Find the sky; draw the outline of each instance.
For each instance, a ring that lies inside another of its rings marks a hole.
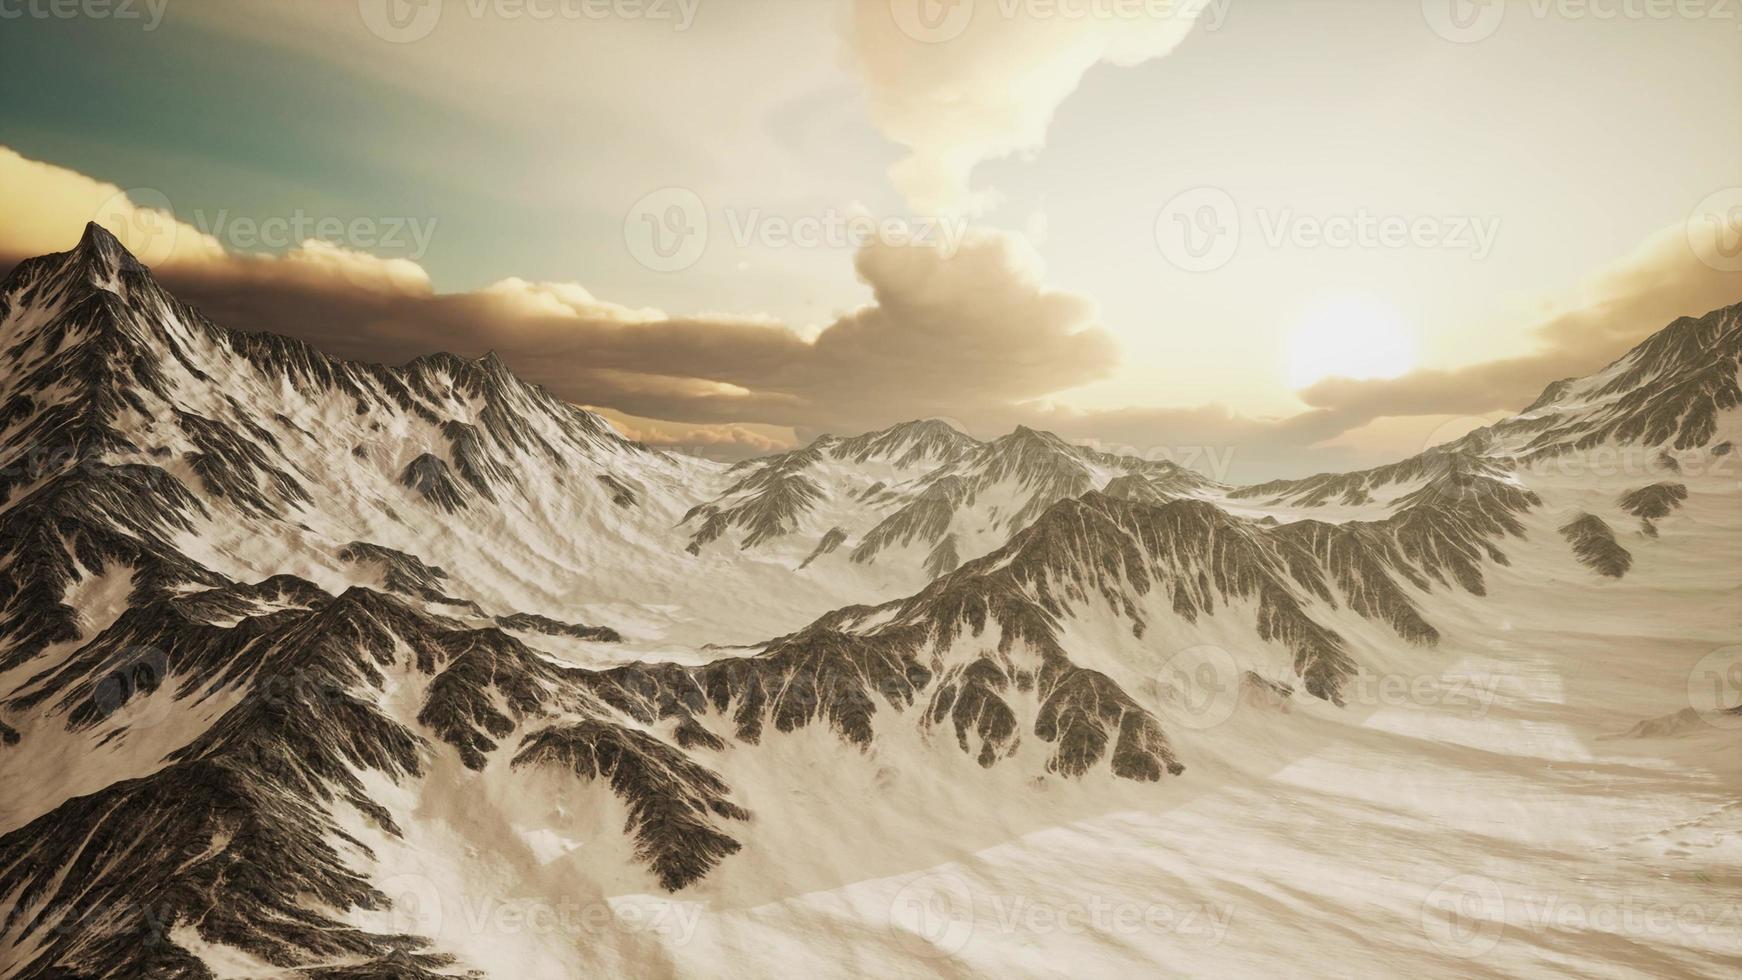
[[[398,363],[439,348],[474,357],[494,348],[519,372],[653,442],[733,458],[920,417],[943,417],[984,438],[1025,423],[1114,449],[1193,460],[1222,479],[1254,480],[1385,462],[1527,404],[1549,381],[1594,370],[1666,323],[1742,299],[1742,5],[1700,0],[1397,0],[308,0],[0,0],[0,263],[72,245],[88,219],[112,225],[173,290],[226,325],[300,335],[337,354]]]

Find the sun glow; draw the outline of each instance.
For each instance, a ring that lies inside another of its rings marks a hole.
[[[1370,296],[1343,297],[1316,307],[1297,323],[1288,339],[1287,380],[1296,391],[1330,377],[1365,379],[1398,377],[1416,365],[1415,336],[1396,309],[1389,304]]]

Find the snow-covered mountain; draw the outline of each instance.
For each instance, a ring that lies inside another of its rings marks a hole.
[[[1308,924],[1335,913],[1336,868],[1379,867],[1363,901],[1421,905],[1414,859],[1348,853],[1329,825],[1415,840],[1473,777],[1488,798],[1563,799],[1519,773],[1576,761],[1658,786],[1658,811],[1560,822],[1594,836],[1695,810],[1689,826],[1729,827],[1742,813],[1694,777],[1672,783],[1660,760],[1714,759],[1724,728],[1647,723],[1680,709],[1661,698],[1687,666],[1648,663],[1644,649],[1709,647],[1742,621],[1734,559],[1742,530],[1733,441],[1741,434],[1742,305],[1672,325],[1600,374],[1556,385],[1522,415],[1386,468],[1229,490],[1174,465],[1097,453],[1026,428],[986,444],[929,421],[728,467],[651,451],[486,360],[431,356],[397,369],[339,361],[291,340],[224,329],[174,300],[108,234],[93,226],[73,251],[24,262],[0,288],[0,781],[0,944],[7,977],[563,975],[708,970],[961,974],[1015,970],[1036,943],[1076,951],[1084,933],[996,929],[983,898],[1068,894],[1088,865],[1128,897],[1191,882],[1202,901],[1238,902],[1262,937],[1190,948],[1177,928],[1141,930],[1083,952],[1090,975],[1167,961],[1187,972],[1286,966]],[[1474,661],[1515,687],[1494,688],[1493,721],[1419,712],[1402,722],[1374,689]],[[917,872],[940,873],[969,892],[968,939],[902,918]],[[1665,900],[1703,900],[1742,879],[1742,856],[1720,848]],[[1449,851],[1547,860],[1481,822]],[[1680,944],[1673,964],[1696,972],[1719,964],[1736,929]],[[1431,941],[1375,937],[1387,964],[1440,970]],[[602,909],[608,924],[526,927],[525,912]],[[635,918],[698,911],[684,929],[630,928]],[[1599,710],[1617,749],[1578,736]],[[1369,785],[1377,772],[1413,788],[1407,800]],[[1589,867],[1566,860],[1565,889],[1587,888]],[[1651,862],[1614,840],[1642,879]],[[1606,609],[1601,642],[1578,630]],[[1297,874],[1258,881],[1265,863]]]
[[[689,548],[694,553],[722,538],[744,549],[772,546],[804,557],[800,567],[835,570],[878,563],[901,572],[922,571],[928,581],[996,548],[1057,503],[1097,490],[1116,496],[1155,502],[1214,491],[1211,480],[1172,462],[1116,455],[1068,444],[1054,435],[1025,428],[988,443],[977,442],[940,419],[909,423],[847,440],[827,436],[800,450],[740,464],[730,471],[736,478],[720,496],[691,510],[684,523],[696,529]]]
[[[848,534],[841,525],[864,520],[871,511],[870,501],[888,493],[889,485],[909,482],[971,451],[980,444],[941,419],[906,423],[850,439],[825,436],[800,449],[735,465],[726,472],[731,484],[711,500],[697,505],[685,516],[684,525],[694,528],[688,550],[693,554],[719,540],[725,546],[750,549],[784,538],[792,549],[814,545],[806,561],[831,553]]]

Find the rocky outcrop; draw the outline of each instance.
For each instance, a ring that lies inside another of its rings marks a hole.
[[[847,533],[843,528],[833,527],[823,535],[817,546],[799,567],[802,569],[808,567],[820,558],[833,553],[847,540]]]
[[[443,569],[426,565],[417,557],[384,546],[363,542],[354,542],[339,552],[340,559],[350,563],[373,565],[380,570],[384,587],[390,592],[438,604],[459,607],[481,616],[482,611],[475,602],[446,595],[437,585],[448,577]]]
[[[1605,577],[1620,579],[1631,569],[1633,561],[1631,554],[1618,543],[1612,529],[1601,519],[1588,513],[1582,514],[1560,528],[1560,532],[1572,547],[1579,561]]]
[[[1679,509],[1689,496],[1685,485],[1673,483],[1659,483],[1637,489],[1621,496],[1616,503],[1625,511],[1641,520],[1641,530],[1649,537],[1656,537],[1658,533],[1655,522]]]
[[[537,614],[517,613],[509,615],[496,617],[496,623],[505,629],[521,632],[531,632],[591,641],[611,643],[621,642],[621,635],[609,627],[588,626],[563,622]]]

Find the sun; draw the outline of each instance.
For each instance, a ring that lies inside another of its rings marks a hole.
[[[1394,378],[1407,372],[1416,365],[1415,335],[1398,311],[1388,303],[1371,296],[1350,296],[1323,303],[1304,316],[1292,329],[1288,342],[1287,372],[1290,386],[1297,391],[1329,377],[1359,379]]]

